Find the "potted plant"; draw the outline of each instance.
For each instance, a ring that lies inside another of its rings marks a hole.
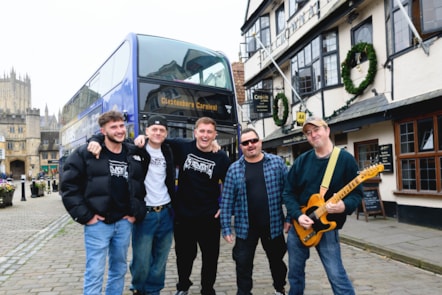
[[[37,196],[44,196],[44,194],[46,186],[46,182],[44,180],[40,180],[35,182],[35,186],[39,189],[38,190]]]
[[[11,183],[3,180],[0,183],[0,207],[12,206],[12,201],[15,190],[15,186]]]

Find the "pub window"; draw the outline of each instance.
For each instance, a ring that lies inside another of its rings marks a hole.
[[[270,46],[270,18],[268,14],[267,15],[261,16],[253,26],[247,31],[245,35],[246,43],[246,50],[249,55],[249,57],[259,50],[261,46],[255,39],[255,33],[265,47]]]
[[[368,140],[370,141],[356,142],[354,144],[355,157],[358,164],[359,169],[362,170],[374,164],[380,163],[379,162],[379,151],[378,140]]]
[[[371,18],[367,20],[360,24],[352,30],[352,45],[355,45],[359,43],[363,42],[371,44],[373,43],[373,28]]]
[[[48,160],[48,153],[47,152],[43,152],[42,154],[42,158],[46,160],[47,158]]]
[[[401,2],[419,35],[423,40],[427,40],[436,36],[442,32],[442,20],[439,13],[442,11],[442,1],[403,0]],[[390,55],[416,45],[417,41],[409,25],[406,17],[400,9],[395,0],[385,0],[385,8],[386,20],[388,53]]]
[[[291,77],[293,86],[301,96],[306,96],[328,86],[338,85],[339,70],[337,54],[337,34],[335,31],[331,31],[315,38],[294,56],[291,60]]]
[[[308,1],[306,0],[289,0],[289,17],[291,17],[297,13]]]
[[[414,190],[418,192],[431,192],[440,193],[442,190],[441,176],[442,170],[442,156],[441,141],[442,119],[442,114],[427,115],[423,117],[401,121],[395,124],[395,132],[399,141],[397,150],[398,166],[399,190]]]
[[[286,22],[285,19],[285,14],[284,5],[281,5],[277,10],[275,13],[276,17],[276,35],[278,35],[284,31]]]

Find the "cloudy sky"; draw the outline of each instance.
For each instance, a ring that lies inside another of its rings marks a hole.
[[[12,67],[20,77],[27,75],[31,78],[32,106],[39,109],[42,116],[47,104],[50,115],[57,115],[62,106],[71,98],[115,49],[129,32],[157,35],[195,43],[224,52],[229,58],[231,62],[238,61],[239,44],[242,40],[240,28],[244,23],[247,0],[68,0],[11,0],[2,2],[0,10],[0,77],[9,76]]]

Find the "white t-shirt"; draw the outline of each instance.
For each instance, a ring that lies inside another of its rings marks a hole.
[[[145,202],[147,206],[157,206],[166,204],[171,201],[165,182],[166,176],[166,162],[165,158],[160,149],[156,149],[152,148],[148,143],[145,147],[151,158],[148,171],[146,175],[144,183],[146,188]]]

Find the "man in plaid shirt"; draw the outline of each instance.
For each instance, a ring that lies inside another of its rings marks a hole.
[[[253,285],[252,281],[253,262],[259,238],[269,261],[273,284],[277,295],[285,294],[284,287],[286,283],[287,268],[283,258],[287,250],[284,234],[284,227],[288,227],[284,222],[284,215],[282,207],[282,195],[287,168],[282,158],[278,156],[262,152],[262,142],[254,129],[248,128],[242,131],[241,140],[242,157],[231,165],[227,173],[222,192],[221,208],[221,224],[223,237],[229,244],[234,241],[231,225],[232,216],[234,216],[234,225],[236,237],[233,252],[233,258],[236,263],[237,287],[237,295],[250,295]]]

